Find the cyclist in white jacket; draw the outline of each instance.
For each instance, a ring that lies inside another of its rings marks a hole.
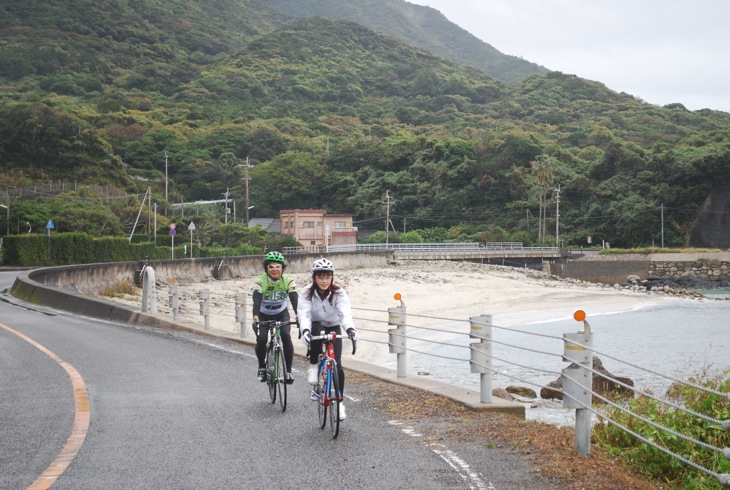
[[[350,301],[345,290],[334,281],[334,264],[326,258],[321,258],[314,262],[311,269],[312,275],[312,282],[302,290],[297,307],[297,316],[302,339],[309,349],[309,359],[310,365],[307,378],[309,385],[317,385],[317,367],[318,357],[322,350],[322,340],[311,341],[311,337],[326,333],[335,332],[340,335],[343,329],[354,343],[358,342],[359,337],[353,321]],[[342,348],[342,339],[337,339],[334,347],[338,370],[337,374],[339,382],[340,389],[344,394],[345,376],[341,360]],[[346,418],[344,406],[340,402],[340,421]]]

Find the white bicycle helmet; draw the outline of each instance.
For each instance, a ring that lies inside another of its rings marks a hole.
[[[326,271],[334,273],[335,267],[333,263],[329,260],[325,258],[320,258],[315,261],[312,265],[311,272],[314,273],[320,271]]]

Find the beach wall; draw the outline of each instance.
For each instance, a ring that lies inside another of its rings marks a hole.
[[[676,280],[689,277],[713,281],[730,280],[730,253],[724,252],[717,253],[677,254],[654,254],[650,256],[649,279],[667,279]]]
[[[730,280],[730,252],[714,252],[710,253],[668,253],[648,254],[642,257],[633,256],[627,258],[620,255],[588,256],[575,258],[564,262],[555,262],[546,264],[546,272],[565,278],[577,279],[590,282],[607,284],[626,283],[629,276],[636,276],[641,280],[656,280],[660,279],[675,280],[689,277],[713,281]]]
[[[614,256],[605,256],[605,259],[593,257],[589,260],[574,259],[563,262],[549,263],[549,272],[562,278],[576,279],[589,282],[606,284],[627,283],[628,276],[638,276],[641,281],[649,278],[649,259],[616,260]]]

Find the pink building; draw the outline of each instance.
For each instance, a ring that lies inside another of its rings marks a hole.
[[[340,245],[356,245],[357,228],[352,226],[352,215],[340,214],[329,215],[326,210],[308,210],[294,209],[294,210],[280,210],[281,235],[292,235],[298,242],[302,244],[307,252],[321,252],[327,250],[327,246]]]

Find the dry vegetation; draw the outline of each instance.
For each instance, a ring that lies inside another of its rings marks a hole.
[[[125,299],[129,297],[139,297],[139,290],[131,283],[123,281],[120,281],[112,285],[101,288],[98,293],[101,296],[112,298],[116,298]]]
[[[373,397],[374,403],[391,416],[400,420],[408,421],[420,427],[428,427],[428,436],[433,439],[482,444],[485,448],[504,448],[517,451],[528,456],[542,476],[558,482],[560,487],[567,489],[592,489],[599,490],[628,489],[647,490],[667,487],[658,482],[646,479],[618,460],[613,459],[594,445],[588,458],[578,455],[574,448],[574,433],[572,428],[560,428],[534,421],[527,421],[511,415],[472,410],[439,395],[390,383],[348,370],[348,380],[367,390],[377,390],[378,396]]]

